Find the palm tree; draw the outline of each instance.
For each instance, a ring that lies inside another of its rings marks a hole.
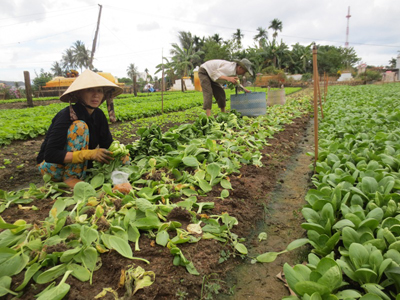
[[[253,70],[254,70],[254,74],[261,73],[265,63],[265,59],[262,54],[263,52],[263,50],[261,49],[249,47],[251,48],[247,49],[247,53],[246,57],[251,61]]]
[[[76,64],[74,57],[74,53],[72,49],[70,48],[68,49],[66,49],[64,53],[62,55],[62,67],[65,69],[75,69],[77,65]]]
[[[238,46],[238,48],[241,48],[242,44],[241,46],[241,41],[244,36],[244,34],[242,34],[240,29],[236,29],[238,30],[232,35],[233,38],[236,42]]]
[[[77,66],[80,67],[82,74],[82,67],[89,68],[89,67],[91,63],[91,59],[90,50],[86,48],[84,43],[82,41],[78,40],[79,41],[76,41],[72,48],[74,55],[74,59]]]
[[[282,21],[280,21],[280,20],[276,18],[272,20],[270,26],[269,25],[268,29],[272,29],[274,31],[273,36],[273,37],[275,40],[278,34],[278,31],[282,31]]]
[[[222,42],[224,40],[218,35],[220,34],[213,34],[215,35],[211,36],[211,39],[218,43]]]
[[[258,54],[264,59],[263,68],[267,67],[271,65],[275,67],[276,65],[276,58],[275,54],[277,46],[276,43],[275,39],[271,40],[273,41],[266,41],[266,43],[262,45],[262,49],[259,49],[262,51]]]
[[[51,71],[52,71],[54,76],[63,76],[63,72],[64,74],[61,64],[63,63],[61,62],[62,63],[56,62],[54,62],[51,67]]]
[[[282,69],[283,65],[288,65],[284,62],[288,62],[289,48],[285,43],[281,41],[281,43],[277,45],[275,52],[276,62],[276,66],[278,69]]]
[[[132,78],[133,86],[133,92],[136,97],[137,95],[136,82],[136,78],[138,74],[137,68],[132,62],[128,67],[126,71],[127,71],[127,75],[131,78]]]
[[[302,74],[313,71],[312,70],[312,54],[311,47],[312,49],[312,44],[311,44],[307,46],[300,45],[299,43],[294,44],[296,45],[292,45],[292,49],[290,53],[289,60],[289,69],[290,73],[294,74],[298,73]]]
[[[143,71],[146,73],[146,81],[150,81],[151,80],[151,76],[149,75],[149,71],[147,68]]]
[[[204,36],[201,38],[195,35],[193,38],[193,41],[194,49],[196,52],[202,49],[205,43],[205,38]]]
[[[193,38],[191,33],[189,32],[181,31],[177,32],[179,33],[178,37],[181,47],[187,49],[194,43],[194,38]]]
[[[173,49],[169,51],[172,56],[170,65],[174,68],[177,73],[181,75],[181,84],[182,92],[185,92],[183,76],[184,77],[189,75],[189,66],[192,70],[194,67],[194,61],[200,59],[200,55],[202,55],[204,51],[194,51],[192,43],[188,49],[184,48],[180,48],[176,43],[172,44]]]
[[[397,61],[396,58],[391,58],[389,61],[389,68],[396,68]]]
[[[171,85],[175,80],[175,74],[174,69],[172,65],[168,60],[167,58],[163,57],[163,63],[157,65],[155,73],[157,74],[159,72],[164,71],[166,74],[166,80],[168,80]],[[164,59],[167,62],[165,63],[164,64]],[[162,86],[163,89],[166,89],[164,88],[166,87]],[[160,79],[163,80],[163,79],[164,78]]]
[[[259,27],[257,28],[258,32],[257,35],[254,36],[254,40],[258,41],[259,45],[259,48],[261,48],[262,43],[266,41],[268,38],[268,34],[267,30],[261,27]]]

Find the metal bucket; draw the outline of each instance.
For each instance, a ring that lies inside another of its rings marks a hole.
[[[238,94],[234,94],[230,96],[231,104],[231,109],[234,109],[241,113],[244,116],[255,117],[266,114],[266,92],[252,92],[250,93]]]

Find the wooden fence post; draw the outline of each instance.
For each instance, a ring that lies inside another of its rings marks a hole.
[[[164,68],[163,59],[164,61],[163,54],[163,48],[162,50],[162,70],[161,87],[161,112],[163,115],[164,101],[164,88],[165,90],[164,81]]]
[[[314,43],[313,50],[313,70],[314,90],[314,132],[315,152],[314,168],[315,170],[317,159],[318,161],[318,101],[318,95],[317,84],[319,84],[317,80],[318,79],[317,74],[318,76],[317,59],[317,49],[315,44]]]
[[[30,75],[28,71],[24,71],[24,72],[25,90],[27,99],[27,103],[28,107],[33,107],[32,92],[32,90],[30,80]]]
[[[326,101],[327,93],[328,89],[329,79],[328,75],[326,75],[325,84],[324,95],[325,103]]]
[[[324,118],[323,111],[322,101],[321,99],[320,84],[320,78],[318,73],[318,71],[316,75],[318,84],[317,86],[318,90],[318,97],[320,105],[321,113],[322,120]],[[317,62],[316,60],[316,64],[317,66]]]

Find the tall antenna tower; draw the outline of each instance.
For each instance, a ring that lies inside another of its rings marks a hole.
[[[347,19],[346,37],[345,47],[347,48],[349,45],[348,39],[349,37],[349,21],[351,16],[350,13],[350,5],[348,8],[348,13],[346,17]]]

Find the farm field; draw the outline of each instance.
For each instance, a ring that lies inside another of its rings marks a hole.
[[[190,259],[199,271],[200,275],[191,275],[184,267],[172,265],[173,258],[167,248],[151,244],[151,237],[141,236],[140,249],[140,254],[151,262],[152,267],[148,270],[155,272],[157,279],[153,285],[137,292],[137,297],[144,299],[154,298],[161,299],[193,299],[197,298],[210,299],[224,292],[229,295],[229,286],[223,282],[226,272],[235,265],[244,261],[239,255],[232,256],[234,251],[229,245],[211,240],[202,240],[198,243],[184,245],[181,249],[185,254],[189,253]],[[292,124],[283,125],[287,130],[278,131],[276,138],[271,139],[271,147],[264,150],[263,162],[268,162],[268,169],[249,165],[239,173],[231,176],[232,186],[239,185],[233,189],[229,198],[219,202],[208,214],[219,214],[224,211],[234,215],[239,208],[242,214],[237,214],[239,223],[234,233],[240,236],[244,236],[254,231],[257,227],[256,220],[262,221],[266,208],[259,202],[264,199],[269,190],[273,189],[280,173],[284,171],[287,159],[290,158],[298,143],[304,136],[299,132],[305,132],[309,118],[305,111],[303,116],[297,113],[296,121]],[[142,265],[147,271],[147,265],[139,261],[126,259],[116,252],[112,252],[102,259],[102,267],[93,274],[93,281],[90,290],[87,282],[83,283],[70,275],[67,281],[72,287],[66,299],[91,299],[94,290],[99,294],[104,286],[117,289],[121,273],[121,269],[132,263]],[[126,144],[137,136],[133,135],[139,126],[158,123],[164,131],[177,123],[184,123],[194,119],[201,112],[201,108],[194,108],[186,111],[184,117],[178,115],[174,116],[157,117],[134,121],[135,125],[124,123],[112,127],[113,135],[118,139]],[[39,147],[42,137],[30,140],[14,142],[10,145],[3,147],[2,154],[6,153],[5,148],[19,153],[18,157],[25,153],[32,161],[31,173],[26,171],[30,163],[20,170],[19,176],[12,180],[8,180],[8,188],[4,189],[3,182],[1,188],[5,190],[15,190],[34,181],[35,175],[39,187],[41,179],[37,174],[34,165],[34,154],[26,148],[26,143],[31,143],[30,150],[34,147]],[[34,205],[38,207],[39,211],[21,210],[16,206],[12,205],[0,214],[6,222],[10,222],[14,219],[24,219],[29,223],[36,219],[45,219],[54,201],[49,199],[32,202],[26,206]],[[208,202],[215,201],[215,197],[219,197],[221,193],[221,188],[214,187],[201,201]],[[179,211],[169,217],[185,224],[190,216]],[[25,293],[23,297],[28,299],[40,291],[31,286]],[[288,294],[288,290],[280,282],[275,282],[280,294],[284,295]],[[296,101],[302,99],[305,95],[296,94],[292,98]],[[248,204],[241,207],[238,202],[245,203],[246,199],[253,199]],[[104,299],[114,299],[110,292]],[[125,289],[121,288],[117,291],[122,295]],[[22,280],[24,274],[19,274],[20,278],[15,280]],[[258,188],[248,189],[249,184]],[[221,258],[226,261],[218,263]],[[17,178],[28,178],[25,181]],[[82,291],[90,292],[89,296]],[[281,241],[284,249],[285,241]],[[289,122],[284,117],[282,121]]]
[[[20,299],[31,299],[52,282],[57,286],[41,294],[44,300],[52,293],[60,293],[70,285],[70,290],[63,299],[116,299],[117,295],[129,299],[136,287],[134,299],[281,299],[289,296],[289,290],[276,276],[284,268],[290,288],[300,296],[287,299],[307,299],[311,296],[347,295],[344,299],[390,299],[398,292],[396,279],[397,257],[396,204],[398,187],[397,133],[392,126],[398,126],[397,102],[400,91],[399,85],[330,88],[324,109],[325,119],[320,121],[320,154],[315,175],[310,172],[312,157],[305,153],[313,151],[310,89],[287,96],[287,105],[268,108],[267,116],[254,119],[238,118],[233,114],[219,115],[210,121],[202,117],[200,108],[195,106],[182,112],[172,112],[160,117],[135,118],[134,122],[121,122],[111,126],[114,138],[129,146],[133,160],[130,179],[135,191],[126,196],[113,192],[108,176],[98,171],[90,181],[71,191],[59,186],[44,185],[36,170],[34,161],[43,137],[13,142],[1,148],[0,159],[5,167],[1,169],[0,204],[3,230],[0,234],[0,243],[15,250],[0,250],[4,258],[0,263],[4,266],[12,259],[16,267],[0,273],[7,288],[24,291]],[[386,262],[379,277],[355,274],[346,257],[356,250],[371,253],[373,245],[382,252]],[[331,281],[309,283],[319,277],[307,278],[298,272],[308,273],[304,268],[320,272],[339,271],[344,273]],[[275,259],[260,254],[281,252]],[[24,274],[32,274],[34,280],[24,280]],[[363,126],[364,119],[375,121]],[[272,262],[254,264],[255,260]],[[3,299],[13,299],[11,293]],[[383,291],[377,292],[381,283]],[[289,244],[292,251],[285,251]],[[146,125],[148,129],[137,129]]]

